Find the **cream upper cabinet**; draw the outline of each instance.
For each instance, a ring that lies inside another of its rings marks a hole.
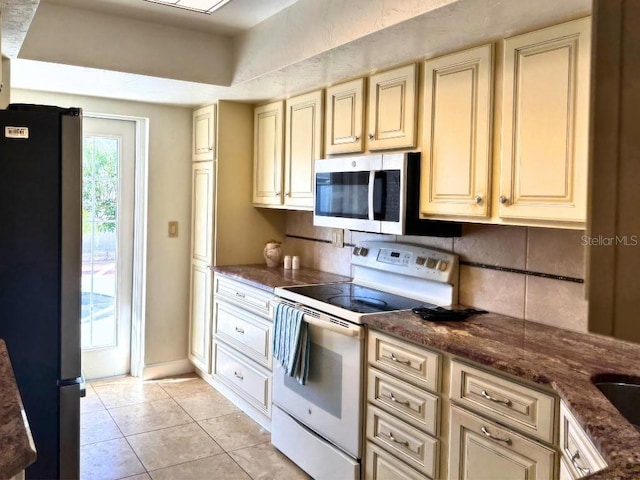
[[[212,264],[212,252],[214,213],[213,191],[214,189],[214,176],[213,162],[204,162],[202,163],[194,163],[192,169],[192,218],[191,249],[192,261],[198,261],[210,265]]]
[[[412,148],[416,146],[416,81],[417,73],[415,63],[407,66],[379,73],[369,77],[368,103],[368,150],[376,150],[402,148]]]
[[[438,58],[427,60],[425,64],[425,74],[423,128],[423,144],[420,209],[422,215],[461,215],[475,217],[487,217],[489,213],[492,105],[493,46],[489,44]]]
[[[362,78],[326,88],[325,147],[325,154],[356,153],[364,151],[363,135],[364,89],[364,80]]]
[[[503,115],[499,217],[509,219],[533,219],[572,222],[584,222],[586,218],[590,59],[590,40],[591,18],[577,20],[510,38],[504,40]]]
[[[192,161],[198,161],[214,160],[215,155],[215,105],[210,105],[193,111],[192,152]]]
[[[283,131],[284,109],[282,100],[255,108],[254,113],[254,180],[253,203],[257,205],[282,205],[282,193]]]
[[[284,172],[284,203],[285,207],[297,209],[312,209],[314,204],[314,161],[322,157],[322,142],[323,100],[321,91],[297,96],[286,101],[285,155]]]

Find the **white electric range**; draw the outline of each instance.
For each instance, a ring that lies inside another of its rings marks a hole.
[[[351,259],[353,282],[275,288],[276,302],[287,303],[304,312],[303,320],[310,324],[311,349],[308,382],[303,386],[287,375],[279,365],[275,365],[273,378],[272,443],[316,480],[359,479],[361,474],[362,440],[363,386],[365,360],[363,316],[418,307],[446,306],[457,303],[458,257],[451,253],[414,245],[374,241],[358,243],[353,249]]]

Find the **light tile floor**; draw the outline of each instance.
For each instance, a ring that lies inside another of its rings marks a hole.
[[[273,447],[270,443],[270,434],[199,377],[192,375],[143,382],[131,377],[108,379],[87,384],[87,396],[81,400],[81,480],[113,480],[126,478],[132,480],[173,480],[222,479],[226,480],[309,479],[307,475]]]

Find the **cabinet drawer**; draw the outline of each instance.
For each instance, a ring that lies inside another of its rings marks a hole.
[[[438,453],[439,441],[419,430],[402,422],[391,415],[371,405],[367,405],[367,423],[366,432],[367,438],[389,451],[395,456],[415,468],[422,473],[432,478],[436,478],[439,461]]]
[[[426,389],[438,393],[440,386],[440,378],[441,358],[439,354],[371,330],[369,334],[368,353],[368,359],[369,363],[379,369],[392,374]]]
[[[510,429],[502,427],[479,416],[455,406],[451,406],[450,426],[449,479],[471,479],[475,478],[547,480],[555,477],[556,454],[554,450],[525,437]]]
[[[557,402],[554,396],[460,362],[453,360],[451,366],[451,400],[489,417],[549,443],[553,443],[555,436],[555,425]]]
[[[577,479],[589,475],[606,467],[606,463],[589,438],[565,404],[561,401],[560,410],[560,448],[562,456],[566,463],[566,468],[571,474],[571,478]]]
[[[270,369],[272,365],[271,343],[272,339],[272,323],[227,303],[222,301],[216,300],[214,304],[214,335],[230,344],[262,365]]]
[[[271,401],[272,378],[269,373],[251,365],[249,360],[245,359],[238,353],[222,345],[218,342],[214,340],[214,363],[213,376],[233,389],[246,400],[264,413],[270,417]]]
[[[231,279],[216,273],[214,279],[214,291],[215,295],[225,298],[253,312],[266,318],[272,318],[272,313],[270,306],[270,301],[274,296],[270,293],[248,285],[242,282]]]
[[[369,366],[368,370],[367,397],[369,402],[395,415],[400,419],[433,435],[437,435],[440,415],[438,397],[408,384]]]
[[[415,480],[427,480],[428,478],[409,467],[397,459],[387,452],[371,442],[366,441],[365,478],[368,480],[396,480],[400,479]]]

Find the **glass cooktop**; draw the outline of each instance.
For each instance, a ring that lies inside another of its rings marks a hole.
[[[335,284],[329,284],[285,287],[284,289],[310,298],[358,313],[376,313],[389,311],[410,309],[423,306],[430,307],[435,307],[435,305],[409,298],[374,289],[350,283],[339,283]]]

